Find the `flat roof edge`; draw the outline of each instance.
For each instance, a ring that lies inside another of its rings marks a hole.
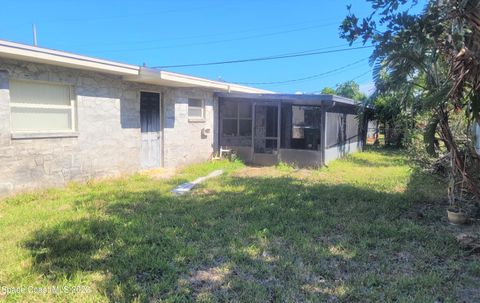
[[[313,94],[282,94],[272,93],[268,94],[254,93],[236,93],[220,92],[215,95],[220,98],[230,98],[260,100],[266,101],[269,100],[287,101],[291,101],[320,102],[337,102],[343,104],[354,106],[360,105],[354,100],[347,98],[339,96],[334,95],[320,94],[317,95]]]

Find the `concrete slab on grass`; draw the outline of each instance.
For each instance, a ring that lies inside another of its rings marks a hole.
[[[198,178],[195,180],[191,182],[184,183],[180,185],[171,191],[174,195],[182,195],[190,191],[197,185],[211,178],[217,177],[223,174],[223,170],[215,170],[206,176]]]

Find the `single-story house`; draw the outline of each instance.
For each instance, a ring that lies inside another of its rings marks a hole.
[[[104,60],[43,48],[0,40],[0,195],[41,187],[61,186],[70,181],[115,175],[160,167],[177,167],[209,159],[222,148],[234,151],[245,161],[260,164],[272,164],[282,160],[304,166],[319,166],[346,153],[361,149],[363,142],[362,129],[355,118],[356,106],[352,100],[330,95],[298,95],[278,94],[256,88]]]

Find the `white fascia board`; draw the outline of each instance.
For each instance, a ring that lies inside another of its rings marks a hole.
[[[0,40],[0,57],[25,61],[30,62],[41,63],[59,66],[102,72],[120,75],[138,75],[140,68],[137,66],[83,56],[65,52],[31,46],[23,44]]]
[[[140,73],[138,77],[125,77],[126,80],[160,85],[180,87],[200,87],[219,91],[251,93],[262,93],[267,94],[273,92],[265,90],[224,82],[211,80],[177,73],[146,68],[141,68]]]
[[[2,40],[0,40],[0,57],[30,62],[40,63],[58,66],[88,70],[112,74],[121,75],[125,80],[130,81],[176,87],[200,87],[220,91],[243,93],[251,93],[268,94],[274,92],[241,85],[218,81],[181,74],[147,68],[84,56],[66,52],[43,48]]]

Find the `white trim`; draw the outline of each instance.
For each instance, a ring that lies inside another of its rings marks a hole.
[[[71,85],[69,86],[70,90],[70,100],[71,112],[72,130],[74,131],[78,131],[77,118],[77,100],[75,90],[73,86]]]
[[[84,56],[78,55],[71,53],[44,48],[30,46],[23,44],[0,40],[0,56],[13,59],[30,61],[63,66],[110,73],[121,75],[138,75],[140,67],[131,65]]]
[[[203,86],[222,89],[221,90],[241,92],[252,93],[273,93],[270,91],[244,86],[225,82],[215,81],[203,78],[196,77],[188,75],[164,71],[161,71],[161,77],[166,80],[174,81],[182,83],[188,83],[192,85]]]
[[[40,81],[32,80],[14,79],[10,79],[10,82],[15,82],[37,84],[51,85],[58,86],[67,87],[69,92],[70,105],[58,105],[44,104],[26,103],[22,103],[10,102],[10,125],[12,125],[12,108],[46,109],[55,109],[70,110],[70,115],[71,125],[70,129],[60,130],[51,130],[53,131],[45,130],[37,131],[33,130],[27,131],[18,131],[11,129],[12,138],[20,138],[31,137],[32,134],[34,134],[33,138],[42,138],[42,137],[52,133],[58,134],[73,133],[77,131],[77,120],[76,116],[77,112],[77,105],[75,92],[73,86],[69,84],[56,82]]]
[[[212,80],[176,73],[141,67],[138,76],[125,76],[124,79],[128,81],[146,83],[166,86],[175,87],[200,87],[214,90],[215,91],[221,91],[243,93],[248,93],[269,94],[274,92],[230,83]]]
[[[51,138],[75,138],[79,136],[78,132],[73,131],[71,132],[16,132],[11,134],[11,138],[14,139],[30,139]]]
[[[0,57],[18,60],[52,65],[100,72],[123,76],[124,81],[129,81],[143,83],[160,85],[174,87],[200,87],[218,91],[238,93],[248,93],[269,94],[274,92],[266,90],[225,82],[217,81],[176,73],[147,68],[106,60],[79,55],[71,53],[6,41],[0,39]]]
[[[11,102],[10,105],[11,107],[20,108],[27,108],[54,109],[71,109],[73,105],[72,104],[72,100],[70,100],[70,105],[54,105],[44,104],[44,105],[28,103],[17,103]]]

